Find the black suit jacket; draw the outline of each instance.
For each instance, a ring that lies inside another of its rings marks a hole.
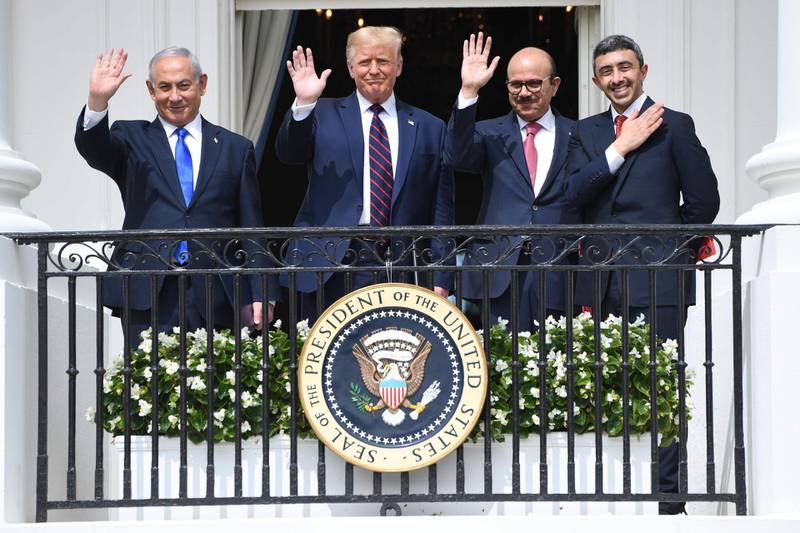
[[[108,175],[118,185],[125,210],[123,228],[132,230],[260,227],[262,223],[259,186],[256,178],[254,150],[249,140],[202,119],[202,152],[199,173],[191,202],[185,206],[173,156],[163,126],[157,117],[154,121],[116,121],[109,130],[107,115],[99,124],[87,131],[83,130],[84,111],[77,121],[75,140],[78,150],[90,166]],[[111,258],[112,266],[136,270],[166,270],[171,262],[175,243],[167,240],[154,240],[146,242],[136,241],[118,243]],[[206,240],[200,243],[189,241],[189,251],[193,255],[187,268],[220,268],[204,249],[226,256],[234,265],[237,247],[226,246],[227,242]],[[132,276],[130,284],[130,304],[133,309],[146,310],[150,308],[150,280],[143,276]],[[121,278],[106,278],[103,287],[103,304],[114,309],[120,309],[123,305]],[[216,304],[234,301],[232,276],[215,277],[214,296]],[[243,277],[242,303],[259,300],[262,293],[258,276]],[[192,283],[200,300],[197,304],[201,313],[205,313],[205,276],[195,276]],[[278,294],[276,281],[270,278],[269,298],[274,299]],[[155,279],[160,291],[165,277],[159,276]],[[252,252],[256,249],[246,245],[244,250]],[[257,258],[255,266],[265,264]]]
[[[584,222],[594,224],[711,224],[719,210],[720,201],[716,178],[706,151],[695,134],[693,121],[689,115],[665,108],[662,125],[637,149],[628,154],[622,166],[615,175],[610,173],[604,151],[616,140],[610,110],[577,122],[570,140],[565,191],[567,199],[583,212]],[[616,262],[620,264],[639,264],[657,261],[682,245],[685,239],[679,237],[669,239],[641,238],[632,243],[630,236],[618,237],[611,235],[604,239],[587,240],[584,244],[583,262],[590,263],[589,250],[598,260],[608,256],[621,246],[629,246],[631,253],[622,254]],[[656,275],[657,305],[677,305],[677,277],[675,272],[661,272]],[[630,306],[649,306],[649,280],[647,271],[630,271]],[[579,272],[576,293],[579,303],[592,305],[592,272]],[[685,304],[694,304],[694,274],[687,271],[685,282]],[[670,262],[688,264],[695,258],[685,253]],[[609,274],[606,270],[602,276],[601,293],[605,294]],[[654,103],[648,97],[640,110],[644,111]]]
[[[566,158],[570,135],[574,122],[554,111],[556,122],[556,138],[550,168],[539,193],[535,197],[526,162],[517,115],[512,111],[505,115],[476,123],[477,103],[460,110],[455,106],[448,124],[448,131],[445,143],[445,162],[458,170],[480,174],[483,180],[482,202],[476,224],[509,225],[581,223],[580,212],[566,201],[563,194]],[[522,236],[516,236],[506,239],[475,240],[470,246],[464,264],[477,264],[495,262],[511,265],[518,263]],[[564,273],[550,272],[547,277],[546,304],[549,309],[564,309]],[[545,262],[558,256],[561,246],[557,239],[533,239],[532,246],[534,252],[533,263]],[[483,298],[482,271],[465,271],[463,275],[463,296],[472,299]],[[498,297],[509,287],[511,276],[510,271],[491,271],[490,276],[490,298]],[[538,284],[534,284],[534,289],[538,294]]]

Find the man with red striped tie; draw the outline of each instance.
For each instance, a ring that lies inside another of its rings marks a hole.
[[[401,53],[402,33],[393,27],[364,27],[348,35],[346,50],[348,70],[357,90],[345,98],[320,98],[331,70],[327,69],[317,75],[311,50],[298,45],[287,65],[296,97],[281,126],[276,141],[277,157],[286,164],[306,164],[309,180],[307,192],[294,226],[344,227],[363,226],[452,225],[454,220],[452,171],[443,164],[441,155],[446,126],[441,120],[396,98],[394,91],[395,82],[402,72],[403,60]],[[355,254],[360,265],[375,266],[383,281],[386,275],[381,259],[390,246],[395,257],[410,246],[408,239],[376,240],[353,239],[345,242],[334,239],[298,239],[289,244],[286,256],[290,264],[303,267],[325,267],[345,261],[351,263],[346,254]],[[328,270],[319,281],[314,271],[297,273],[294,284],[302,296],[300,317],[314,318],[346,292],[373,283],[374,272],[353,273],[351,277]],[[452,287],[452,274],[441,272],[434,276],[434,290],[445,297]],[[318,309],[316,293],[324,290],[323,308]],[[433,242],[434,253],[443,253],[443,244]],[[294,283],[286,274],[281,281],[287,287]],[[406,263],[414,261],[414,252],[404,254]]]

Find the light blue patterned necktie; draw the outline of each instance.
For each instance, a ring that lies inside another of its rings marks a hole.
[[[188,207],[192,199],[193,193],[193,168],[191,155],[185,142],[185,138],[188,133],[185,128],[179,128],[174,132],[178,137],[175,148],[175,156],[177,172],[183,195],[185,206]],[[181,240],[175,253],[175,258],[180,265],[187,263],[189,259],[188,242]]]

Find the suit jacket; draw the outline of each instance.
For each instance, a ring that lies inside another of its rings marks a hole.
[[[512,111],[505,115],[476,123],[477,103],[462,109],[455,107],[448,124],[448,132],[445,142],[445,162],[458,170],[481,174],[483,185],[482,203],[476,224],[509,225],[580,223],[580,212],[565,201],[563,194],[564,171],[570,132],[575,122],[556,113],[556,136],[551,166],[538,195],[534,196],[516,113]],[[476,240],[470,244],[464,263],[479,265],[500,260],[501,264],[514,265],[519,261],[521,235],[505,239]],[[552,309],[564,309],[564,273],[551,272],[547,274],[546,305]],[[557,256],[562,247],[557,238],[536,238],[530,243],[534,253],[531,263],[544,262]],[[479,299],[483,294],[482,271],[465,271],[463,275],[463,294],[466,298]],[[510,271],[491,271],[489,297],[498,297],[508,288],[511,278]],[[538,284],[534,284],[534,289],[538,294]]]
[[[119,187],[125,211],[123,230],[258,227],[262,225],[259,188],[255,172],[254,148],[249,140],[203,119],[201,164],[192,199],[187,208],[184,201],[173,156],[162,124],[157,118],[153,121],[116,121],[109,130],[107,116],[93,128],[83,131],[83,110],[77,121],[75,140],[78,150],[90,166],[108,175]],[[175,244],[171,240],[118,242],[111,259],[112,264],[135,270],[167,270]],[[220,319],[218,312],[230,312],[234,300],[232,275],[215,278],[215,318]],[[146,310],[150,308],[150,282],[146,276],[132,276],[130,283],[130,304],[133,309]],[[108,277],[103,284],[103,305],[116,309],[123,308],[122,279]],[[242,304],[261,299],[261,290],[259,276],[243,277]],[[194,241],[188,241],[192,258],[187,268],[219,268],[218,264],[205,255]],[[199,311],[205,315],[205,276],[195,276],[192,281]],[[234,265],[236,248],[225,249],[227,242],[206,240],[202,244],[218,254],[225,254]],[[278,295],[276,280],[270,280],[272,288],[268,290],[271,299]],[[143,252],[161,257],[136,257]],[[157,278],[159,291],[163,283],[163,275]],[[259,258],[256,265],[264,264]]]
[[[610,173],[604,151],[615,141],[611,110],[579,121],[574,128],[570,141],[565,189],[566,198],[583,211],[584,222],[594,224],[710,224],[718,212],[720,202],[716,178],[706,151],[695,134],[693,121],[689,115],[665,108],[662,125],[638,148],[627,155],[623,164],[616,174]],[[617,237],[607,235],[607,239],[593,239],[584,243],[583,250],[591,248],[598,258],[606,257],[620,247],[630,244],[632,253],[624,254],[616,260],[617,264],[640,264],[666,257],[684,242],[684,238],[641,238],[631,243],[631,236]],[[676,272],[659,272],[656,277],[656,305],[677,305],[677,279]],[[649,306],[649,274],[645,271],[630,271],[630,306]],[[579,272],[576,293],[581,304],[592,305],[592,272]],[[686,271],[685,286],[685,304],[694,304],[694,274]],[[694,261],[693,254],[686,253],[670,262],[688,264]],[[603,272],[601,291],[605,294],[609,272]],[[648,97],[642,107],[642,112],[654,103]],[[590,262],[584,253],[583,262]]]
[[[276,154],[283,163],[307,165],[308,188],[294,225],[305,227],[353,227],[358,226],[363,207],[363,173],[364,143],[360,110],[355,92],[345,98],[319,98],[311,115],[302,121],[293,120],[291,109],[287,112],[276,139]],[[444,122],[422,110],[396,99],[398,119],[399,143],[392,195],[391,226],[423,225],[452,225],[454,220],[453,178],[451,170],[443,164],[441,152],[445,131]],[[332,260],[340,262],[350,244],[349,240],[304,239],[290,242],[286,260],[292,265],[306,267],[332,266]],[[314,292],[316,288],[316,273],[302,272],[297,276],[297,288],[303,292]],[[452,274],[437,272],[435,284],[449,289],[452,285]],[[435,256],[447,253],[447,244],[435,240],[432,244]],[[405,241],[392,243],[395,250],[404,250],[409,243]],[[413,261],[412,254],[407,254],[398,262],[407,263]],[[324,277],[326,281],[333,272],[327,271]],[[287,279],[283,275],[280,280],[285,284]]]

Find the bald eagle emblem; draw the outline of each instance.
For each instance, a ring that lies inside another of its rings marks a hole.
[[[374,331],[362,337],[353,345],[353,355],[358,362],[363,383],[372,396],[360,393],[360,388],[355,385],[351,387],[351,397],[361,411],[373,412],[382,411],[381,417],[388,426],[397,426],[405,420],[407,414],[402,408],[411,409],[409,416],[415,421],[420,413],[440,394],[440,384],[435,380],[424,392],[419,401],[415,403],[410,399],[418,390],[423,382],[426,362],[431,351],[431,344],[423,336],[406,329],[386,328]],[[375,397],[379,397],[378,401],[373,403]]]

